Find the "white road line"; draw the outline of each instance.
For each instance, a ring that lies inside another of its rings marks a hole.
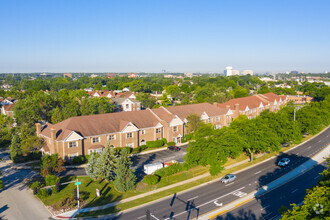
[[[319,140],[321,141],[318,141],[319,144],[322,140]]]
[[[199,197],[197,196],[194,197],[187,200],[188,201],[192,200]]]
[[[231,194],[234,192],[238,191],[245,188],[246,187],[242,187],[236,190],[226,194],[215,199],[211,200],[196,207],[194,209],[197,209],[201,207],[210,203],[215,203],[213,202],[219,200],[219,199]],[[188,210],[187,210],[177,214],[173,216],[172,215],[172,219],[174,217],[176,217],[183,214],[192,211],[190,210],[194,210],[192,209]],[[168,218],[164,219],[166,220],[170,219]]]
[[[295,189],[295,190],[290,193],[293,193],[297,191],[299,190],[297,189]]]
[[[310,146],[306,149],[310,149],[312,147]]]
[[[145,215],[143,216],[141,216],[136,219],[139,219],[147,216]]]
[[[234,184],[234,182],[231,183],[224,185],[227,186]]]
[[[317,176],[313,179],[318,179],[320,177],[318,176]]]
[[[269,205],[268,205],[264,207],[260,210],[264,210],[268,208],[269,207],[271,206]]]
[[[259,171],[253,174],[255,174],[255,175],[262,172],[263,171]]]

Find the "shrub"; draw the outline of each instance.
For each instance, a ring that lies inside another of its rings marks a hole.
[[[125,148],[127,150],[128,154],[132,153],[133,149],[130,147],[125,147],[121,149],[123,149]]]
[[[85,158],[82,156],[77,156],[73,158],[72,163],[75,164],[83,164],[85,162]]]
[[[38,190],[38,196],[43,197],[41,198],[46,197],[50,195],[51,195],[51,190],[49,189],[40,189],[42,190]]]
[[[159,169],[155,171],[155,174],[161,177],[164,177],[169,176],[182,171],[187,170],[192,167],[185,163],[178,163],[170,166]]]
[[[164,146],[167,142],[167,139],[166,138],[162,138],[163,144]]]
[[[163,138],[162,140],[151,141],[147,141],[146,144],[148,148],[153,148],[162,147],[164,144]]]
[[[177,144],[174,142],[168,142],[167,145],[170,146],[175,146]]]
[[[3,181],[1,179],[0,181],[0,189],[3,189],[4,187]]]
[[[193,137],[193,133],[188,134],[184,135],[183,139],[183,143],[184,142],[191,140]]]
[[[156,175],[148,175],[143,178],[143,182],[147,183],[149,185],[154,185],[158,183],[160,179],[160,177]]]
[[[146,145],[142,145],[134,149],[134,151],[140,152],[148,148]]]
[[[45,178],[46,185],[48,186],[55,185],[56,182],[60,182],[60,178],[53,175],[47,175]]]
[[[32,183],[30,187],[33,191],[34,187],[37,187],[35,188],[40,189],[41,188],[45,185],[41,183],[42,182],[36,181]]]

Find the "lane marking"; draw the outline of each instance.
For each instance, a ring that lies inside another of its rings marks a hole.
[[[226,212],[228,210],[222,210],[224,211],[220,211],[220,212],[215,214],[215,215],[210,216],[209,219],[211,219],[222,213]]]
[[[271,206],[269,205],[266,206],[259,210],[264,210],[268,208],[269,207]]]
[[[310,146],[306,149],[310,149],[312,147]]]
[[[234,192],[233,195],[240,197],[242,197],[248,194],[241,191],[236,191],[238,192]]]
[[[244,201],[239,203],[234,206],[236,207],[242,205],[242,204],[247,202],[252,199],[248,199],[244,200]]]
[[[295,190],[290,193],[293,193],[297,191],[299,190],[297,189],[295,189]]]
[[[217,203],[217,201],[214,201],[214,204],[217,206],[223,206],[223,203]]]
[[[245,188],[246,187],[242,187],[238,189],[224,195],[217,198],[204,203],[192,209],[188,210],[186,210],[173,216],[172,215],[172,219],[174,217],[176,217],[183,214],[191,211],[192,210],[197,209],[210,203],[213,203],[214,201],[218,201],[217,200],[229,195],[230,195],[235,192]],[[168,218],[166,218],[166,220],[170,219]]]
[[[194,197],[187,200],[188,201],[192,200],[199,197],[197,196]]]
[[[255,174],[255,175],[262,172],[263,171],[259,171],[253,174]]]
[[[147,216],[145,215],[143,216],[141,216],[136,219],[139,219]]]

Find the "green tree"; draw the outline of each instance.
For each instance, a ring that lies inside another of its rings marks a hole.
[[[115,156],[114,151],[111,147],[107,146],[106,146],[103,151],[99,158],[98,157],[96,167],[95,169],[96,175],[98,179],[103,179],[109,182],[113,180],[114,179],[115,163]]]
[[[17,161],[18,158],[22,156],[22,154],[20,142],[19,136],[17,134],[13,134],[12,140],[10,148],[10,152],[11,158],[14,162]]]
[[[149,94],[143,93],[139,93],[136,95],[136,99],[141,102],[142,106],[145,108],[151,108],[155,105],[156,101],[157,101],[155,97],[150,96]]]
[[[39,151],[41,148],[43,144],[43,140],[40,138],[34,135],[33,136],[29,136],[21,141],[21,149],[23,154],[27,154],[32,152]]]
[[[54,154],[50,155],[46,154],[42,157],[41,172],[42,176],[45,177],[48,175],[57,175],[62,172],[65,171],[64,162],[58,155],[59,154]]]
[[[63,116],[62,112],[58,106],[54,109],[52,116],[51,115],[51,120],[54,125],[55,124],[61,122],[63,120]]]
[[[97,160],[99,156],[99,154],[97,153],[92,153],[90,156],[89,161],[88,159],[88,164],[85,168],[87,175],[93,179],[97,179],[96,167],[97,165]]]
[[[122,148],[119,158],[117,158],[116,163],[116,167],[115,171],[116,177],[114,183],[115,188],[119,191],[124,192],[131,190],[135,188],[136,177],[131,167],[132,162],[131,161],[128,153],[126,148],[124,148],[123,150]]]
[[[190,133],[194,132],[198,130],[202,123],[200,119],[199,115],[195,114],[191,114],[186,117],[187,121],[188,119],[187,128],[187,132]]]

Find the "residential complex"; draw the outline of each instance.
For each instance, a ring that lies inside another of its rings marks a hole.
[[[73,117],[56,124],[47,124],[43,126],[37,122],[37,135],[44,139],[44,145],[42,149],[44,153],[52,154],[57,153],[64,159],[70,159],[76,156],[83,156],[95,151],[100,153],[108,142],[112,147],[122,147],[126,146],[135,148],[141,145],[145,145],[147,141],[153,141],[165,138],[169,141],[180,142],[183,137],[186,133],[187,116],[191,114],[195,114],[199,115],[202,122],[214,124],[216,129],[220,129],[224,126],[229,126],[233,119],[237,118],[241,114],[246,114],[250,118],[257,116],[265,109],[272,111],[277,111],[280,107],[286,103],[286,97],[270,93],[235,99],[222,104],[215,103],[213,104],[205,103],[168,107],[161,107],[157,109],[148,109],[144,110],[123,112]]]

